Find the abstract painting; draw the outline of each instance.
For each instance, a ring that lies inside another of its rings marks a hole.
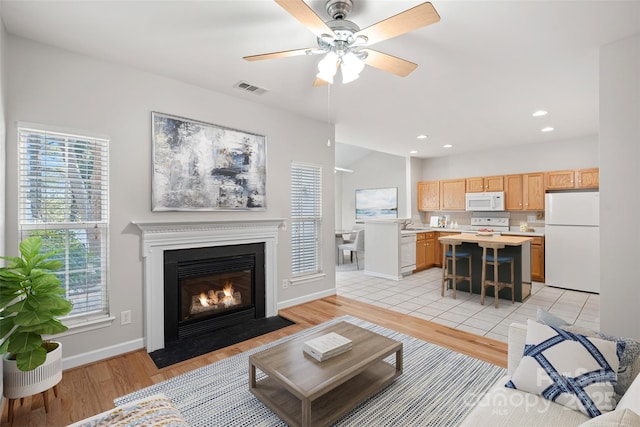
[[[153,175],[152,180],[152,211],[266,210],[266,169],[265,136],[228,128],[216,125],[160,113],[152,112]]]

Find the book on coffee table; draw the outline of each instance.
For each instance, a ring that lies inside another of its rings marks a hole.
[[[349,339],[334,332],[332,332],[305,342],[304,341],[303,351],[315,359],[321,362],[330,358],[346,352],[352,348],[352,341]]]

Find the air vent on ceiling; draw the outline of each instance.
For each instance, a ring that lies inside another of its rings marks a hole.
[[[251,84],[244,81],[240,81],[233,86],[235,87],[245,91],[258,95],[262,95],[263,93],[267,92],[267,90]]]

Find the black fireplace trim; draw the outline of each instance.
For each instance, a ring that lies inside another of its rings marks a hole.
[[[177,341],[209,331],[251,319],[257,319],[266,317],[266,306],[265,243],[257,243],[180,249],[164,251],[164,334],[165,342]],[[207,260],[215,259],[224,270],[226,265],[230,272],[234,267],[249,265],[242,259],[252,255],[254,259],[252,270],[252,280],[255,285],[252,297],[253,306],[228,314],[228,320],[204,319],[197,323],[187,322],[180,322],[178,272],[184,273],[188,276],[198,275],[201,270],[198,266]]]

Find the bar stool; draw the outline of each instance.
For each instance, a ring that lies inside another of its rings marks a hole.
[[[483,242],[478,245],[483,248],[482,265],[481,294],[481,303],[483,306],[486,292],[486,287],[490,286],[494,286],[495,308],[499,308],[498,294],[501,289],[507,288],[511,288],[511,293],[512,305],[514,302],[514,258],[511,256],[499,256],[498,251],[499,249],[503,249],[506,245],[495,243],[485,243]],[[500,282],[498,273],[500,264],[501,265],[506,263],[510,264],[511,277],[511,282]],[[486,270],[487,264],[493,265],[493,280],[490,281],[486,279]],[[493,249],[493,254],[487,253],[487,249]]]
[[[466,251],[456,251],[456,246],[461,245],[462,241],[454,241],[452,242],[447,242],[442,244],[443,248],[443,268],[441,296],[444,296],[445,289],[447,280],[451,281],[453,299],[456,299],[456,290],[457,282],[467,280],[469,283],[469,288],[470,296],[473,292],[472,283],[472,257],[470,252]],[[456,267],[456,261],[461,259],[468,259],[468,276],[461,276],[457,274]],[[450,260],[452,265],[451,272],[449,269],[449,262]],[[452,246],[450,250],[446,250],[448,246]]]

